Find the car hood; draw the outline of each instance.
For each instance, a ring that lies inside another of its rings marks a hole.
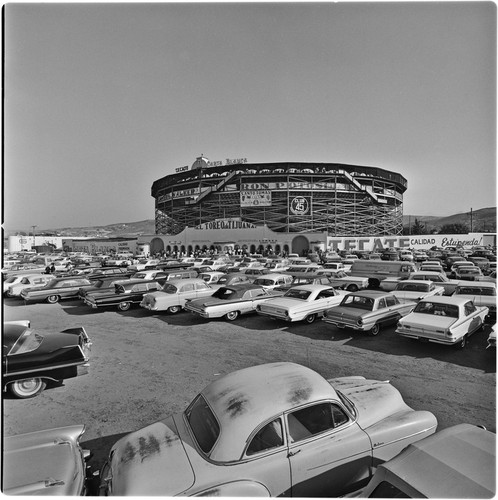
[[[387,381],[368,380],[361,377],[344,377],[342,378],[328,380],[334,388],[342,393],[355,405],[357,412],[357,422],[363,429],[367,429],[371,426],[380,422],[397,413],[404,412],[412,410],[404,401],[399,391]]]
[[[82,452],[78,444],[78,440],[84,431],[84,425],[77,425],[67,427],[40,431],[4,438],[4,461],[3,465],[4,485],[3,493],[7,495],[81,495],[84,487],[85,469]]]
[[[194,482],[195,477],[187,454],[173,417],[169,417],[125,436],[114,445],[111,451],[110,475],[111,473],[112,494],[120,496],[157,495],[164,495],[173,496],[181,493],[188,489]]]

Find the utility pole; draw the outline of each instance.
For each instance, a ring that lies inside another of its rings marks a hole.
[[[35,228],[38,226],[36,225],[32,225],[31,228],[32,226],[33,240],[33,246],[37,245],[36,244],[35,235]]]
[[[471,207],[470,212],[470,231],[472,234],[473,230],[473,210]]]

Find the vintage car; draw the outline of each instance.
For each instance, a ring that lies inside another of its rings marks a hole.
[[[81,448],[80,441],[85,429],[85,425],[74,425],[70,426],[38,431],[12,436],[3,437],[3,494],[8,495],[81,496],[87,494],[87,467],[86,462],[91,456],[90,451]]]
[[[146,293],[140,303],[140,306],[151,311],[167,311],[173,314],[177,313],[183,309],[187,300],[191,300],[211,296],[215,290],[203,280],[199,278],[192,278],[188,279],[183,279],[167,281],[161,290],[153,293]]]
[[[479,279],[484,276],[480,268],[476,266],[471,267],[461,267],[456,270],[454,277],[458,280],[474,281]]]
[[[313,285],[320,284],[325,285],[332,286],[332,284],[329,276],[325,274],[309,273],[303,272],[305,273],[297,273],[292,276],[292,280],[289,284],[285,285],[281,285],[275,288],[275,290],[285,292],[292,288],[296,286],[305,285]]]
[[[428,271],[416,271],[418,272],[411,273],[407,279],[412,280],[423,280],[432,281],[435,285],[444,289],[443,295],[449,296],[453,294],[458,284],[458,280],[449,279],[444,273]]]
[[[467,298],[458,296],[446,297],[439,296],[421,300],[410,314],[399,320],[396,330],[397,334],[405,337],[448,345],[457,345],[461,348],[465,347],[468,337],[482,328],[489,309],[485,307],[475,306],[473,302]]]
[[[256,310],[258,314],[276,319],[280,319],[291,322],[302,321],[311,324],[319,317],[323,316],[324,311],[339,304],[342,300],[343,296],[350,293],[342,290],[337,290],[328,285],[302,285],[291,288],[287,291],[284,296],[271,299],[257,306]]]
[[[114,284],[114,288],[108,289],[106,293],[93,292],[86,295],[83,299],[85,304],[95,309],[96,308],[115,306],[121,311],[125,311],[130,309],[134,305],[140,304],[145,294],[149,292],[161,289],[164,283],[163,279],[155,280],[129,279],[131,280],[119,281]]]
[[[49,381],[59,382],[88,372],[91,341],[83,327],[67,329],[59,333],[42,333],[30,327],[28,320],[4,322],[2,357],[2,368],[3,390],[7,390],[17,398],[28,398],[33,397],[43,391]]]
[[[21,291],[21,298],[26,301],[41,301],[45,300],[49,303],[54,304],[63,299],[73,299],[78,298],[79,290],[93,287],[93,283],[87,276],[68,276],[66,277],[54,278],[43,286],[39,286],[27,288]]]
[[[496,348],[496,322],[492,327],[487,339],[487,344],[486,349],[490,348]]]
[[[129,272],[126,268],[122,267],[106,267],[108,266],[94,269],[93,273],[87,276],[90,279],[98,279],[104,275],[116,275],[123,278],[130,277],[133,273]]]
[[[187,301],[184,309],[202,317],[209,319],[222,317],[229,321],[233,321],[239,317],[239,315],[255,312],[256,306],[262,302],[274,297],[282,295],[282,293],[276,292],[255,284],[238,284],[240,285],[225,286],[218,288],[211,296]]]
[[[29,274],[20,276],[20,281],[9,285],[8,289],[4,292],[6,297],[20,297],[22,290],[33,287],[42,286],[49,282],[54,278],[50,275],[42,274]]]
[[[425,280],[412,280],[408,279],[399,282],[391,293],[401,302],[405,302],[409,301],[413,302],[417,302],[425,298],[443,295],[444,291],[444,288],[438,286],[431,281]]]
[[[8,269],[2,269],[2,274],[4,280],[12,276],[40,273],[45,273],[45,265],[41,265],[32,263],[24,263],[15,265]]]
[[[105,261],[105,265],[108,266],[127,267],[133,264],[133,257],[130,255],[117,255]]]
[[[135,273],[138,271],[142,271],[146,269],[150,269],[155,267],[160,263],[160,259],[141,259],[136,262],[137,263],[132,264],[127,267],[128,271]]]
[[[415,308],[415,303],[401,303],[392,293],[373,290],[364,290],[362,291],[354,292],[344,297],[340,305],[325,311],[323,321],[339,328],[349,328],[366,332],[374,336],[378,334],[384,325],[392,324],[396,324],[398,320],[411,312]]]
[[[460,281],[453,295],[455,297],[460,297],[472,300],[475,305],[488,307],[490,316],[496,316],[497,297],[496,288],[496,283],[488,282],[476,282]]]
[[[270,273],[263,276],[257,278],[253,281],[253,285],[254,284],[267,289],[274,289],[278,287],[284,287],[291,284],[293,281],[293,276],[286,274]]]
[[[212,271],[210,272],[203,273],[198,276],[198,277],[202,279],[207,283],[210,284],[214,284],[218,283],[219,279],[227,275],[223,272],[217,271]]]
[[[463,423],[444,429],[415,443],[411,444],[396,457],[379,465],[368,485],[362,489],[349,497],[374,498],[460,498],[464,499],[493,498],[496,493],[496,435],[481,427]]]
[[[329,284],[334,287],[344,289],[348,291],[353,292],[363,289],[367,288],[369,284],[369,278],[367,277],[351,276],[343,271],[339,271],[328,274],[329,278]]]
[[[88,296],[92,295],[97,294],[109,293],[110,291],[114,292],[116,284],[129,282],[132,278],[121,278],[117,276],[113,275],[103,275],[100,279],[92,282],[93,286],[89,288],[82,288],[79,290],[78,297],[83,300]]]
[[[473,268],[477,267],[471,262],[467,261],[456,261],[451,267],[449,271],[449,275],[453,278],[456,279],[458,270],[462,268]]]
[[[258,496],[335,497],[359,488],[371,478],[374,465],[391,459],[409,444],[434,433],[438,424],[435,416],[427,411],[416,411],[407,406],[398,390],[386,381],[368,380],[360,376],[338,378],[327,380],[313,370],[298,364],[284,362],[253,366],[222,376],[207,386],[182,413],[176,414],[125,436],[115,443],[101,472],[102,494],[144,496]]]
[[[216,286],[230,286],[238,284],[247,283],[252,283],[252,279],[248,275],[241,273],[235,272],[233,273],[226,274],[218,279]]]

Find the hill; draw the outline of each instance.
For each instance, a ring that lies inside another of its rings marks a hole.
[[[103,226],[83,227],[68,227],[56,229],[41,229],[36,232],[37,235],[51,235],[71,237],[137,237],[141,235],[148,235],[155,234],[155,221],[151,219],[141,221],[122,223],[117,223]],[[425,225],[427,233],[438,232],[444,225],[451,224],[462,224],[467,226],[470,232],[471,224],[471,217],[470,212],[466,212],[444,217],[430,216],[403,215],[403,227],[407,227],[415,223],[415,219]],[[472,212],[472,226],[473,232],[496,232],[496,207],[478,209]],[[23,234],[23,231],[5,231],[5,236],[19,234]]]

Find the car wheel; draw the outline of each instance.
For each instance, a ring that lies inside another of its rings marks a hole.
[[[304,321],[309,324],[313,323],[315,320],[317,316],[314,312],[314,314],[307,315]]]
[[[118,304],[118,309],[122,311],[126,311],[130,309],[131,305],[131,303],[129,302],[122,302]]]
[[[359,290],[358,286],[354,284],[349,285],[346,289],[346,290],[351,292],[355,292]]]
[[[233,321],[238,318],[239,314],[239,312],[237,311],[229,311],[225,316],[226,320],[231,321]]]
[[[371,336],[375,336],[379,334],[380,330],[380,325],[377,323],[370,329],[369,333]]]
[[[47,297],[47,302],[53,304],[57,303],[59,301],[60,297],[57,295],[49,295],[51,296]]]
[[[10,298],[12,297],[12,295],[10,291],[8,290],[4,293],[5,297]]]
[[[168,308],[168,312],[172,314],[176,314],[176,313],[180,312],[181,308],[180,306],[176,305],[177,306],[172,306]]]
[[[32,378],[15,381],[9,385],[9,390],[15,397],[23,399],[26,398],[30,398],[35,396],[43,391],[46,385],[45,381],[39,378]]]
[[[460,341],[457,345],[457,347],[461,349],[465,348],[465,347],[467,343],[467,335],[464,335]]]

